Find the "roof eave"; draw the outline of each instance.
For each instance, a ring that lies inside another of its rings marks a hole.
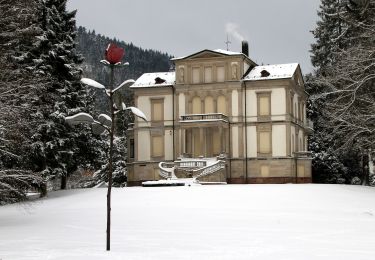
[[[287,77],[271,78],[265,78],[249,79],[243,79],[243,81],[258,81],[273,80],[281,80],[288,79],[292,79],[293,76],[289,76]]]
[[[155,85],[151,85],[137,86],[132,86],[129,88],[133,89],[137,89],[152,88],[157,88],[168,87],[172,87],[175,85],[173,84],[165,84],[167,85],[153,84]]]

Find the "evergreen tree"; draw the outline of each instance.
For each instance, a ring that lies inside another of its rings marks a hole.
[[[44,179],[37,173],[31,171],[26,159],[28,154],[30,153],[32,132],[40,122],[30,115],[35,112],[33,104],[38,98],[37,94],[39,87],[43,86],[47,80],[43,77],[35,77],[22,62],[29,55],[29,51],[33,48],[37,37],[41,31],[37,25],[38,2],[29,2],[25,0],[12,1],[8,1],[1,1],[0,6],[1,13],[0,20],[0,26],[2,29],[0,35],[0,147],[0,204],[19,201],[26,199],[26,191],[33,188],[45,190],[45,186]]]
[[[43,34],[39,37],[40,41],[33,50],[33,54],[38,57],[38,63],[34,65],[37,73],[49,75],[49,83],[40,95],[39,109],[37,113],[43,118],[43,123],[39,125],[33,137],[33,155],[30,160],[38,163],[36,170],[43,170],[47,176],[57,176],[62,178],[61,188],[65,189],[67,176],[80,166],[94,161],[100,151],[96,148],[98,140],[92,136],[91,131],[88,127],[82,126],[79,132],[75,131],[65,124],[64,117],[78,112],[90,110],[90,99],[85,88],[80,82],[82,71],[78,66],[82,61],[82,57],[76,51],[75,11],[69,13],[66,9],[66,0],[45,0],[41,8],[40,24]]]
[[[327,67],[335,63],[335,54],[339,49],[343,43],[343,31],[346,31],[344,22],[340,14],[345,9],[345,5],[341,4],[342,0],[322,0],[319,8],[318,15],[320,19],[317,23],[316,29],[312,32],[317,42],[311,45],[311,50],[312,54],[311,59],[312,63],[317,70],[317,74],[324,74]]]
[[[345,179],[348,184],[353,177],[363,175],[363,157],[364,149],[374,148],[374,125],[371,117],[374,113],[374,81],[370,71],[374,65],[373,55],[374,51],[374,39],[373,35],[374,23],[374,1],[366,1],[366,6],[357,4],[355,10],[348,8],[347,1],[337,1],[323,0],[319,14],[321,19],[314,33],[318,43],[312,45],[312,60],[317,72],[307,80],[307,90],[311,94],[310,103],[310,117],[314,122],[315,133],[310,139],[310,149],[314,152],[313,171],[320,181],[329,182],[334,175],[337,183]]]
[[[317,42],[311,45],[311,60],[316,70],[315,75],[308,75],[306,78],[306,89],[310,96],[307,108],[307,117],[314,122],[314,132],[309,138],[309,149],[313,155],[313,182],[319,182],[340,183],[345,182],[344,176],[348,170],[340,159],[340,155],[336,153],[333,147],[333,136],[325,133],[325,129],[329,120],[329,111],[326,106],[327,98],[320,94],[327,92],[327,86],[323,83],[319,81],[319,77],[323,77],[326,73],[327,68],[331,66],[335,63],[335,53],[339,50],[342,40],[342,31],[345,26],[339,12],[345,9],[340,0],[322,0],[319,8],[318,15],[320,19],[317,23],[317,28],[312,32]]]

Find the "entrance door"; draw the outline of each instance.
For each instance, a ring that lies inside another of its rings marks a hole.
[[[225,130],[217,127],[209,127],[207,128],[193,128],[187,131],[186,138],[186,142],[187,152],[192,154],[191,155],[196,158],[200,156],[208,157],[212,157],[220,155],[223,151],[225,146],[222,142],[225,140],[223,135]]]

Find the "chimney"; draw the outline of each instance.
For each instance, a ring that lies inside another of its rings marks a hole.
[[[247,56],[249,56],[249,51],[248,42],[246,41],[242,41],[242,53],[246,55]]]

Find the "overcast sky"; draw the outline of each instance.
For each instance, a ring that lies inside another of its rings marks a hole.
[[[228,33],[231,43],[228,48],[232,51],[240,51],[240,42],[242,38],[248,40],[250,52],[249,56],[259,64],[273,64],[297,62],[301,64],[303,73],[309,73],[312,69],[309,51],[310,45],[314,40],[310,31],[315,28],[317,19],[317,10],[321,0],[169,0],[68,0],[68,9],[73,10],[77,9],[77,24],[104,35],[129,42],[146,49],[154,49],[166,52],[176,57],[188,55],[204,49],[226,49],[225,41]]]

